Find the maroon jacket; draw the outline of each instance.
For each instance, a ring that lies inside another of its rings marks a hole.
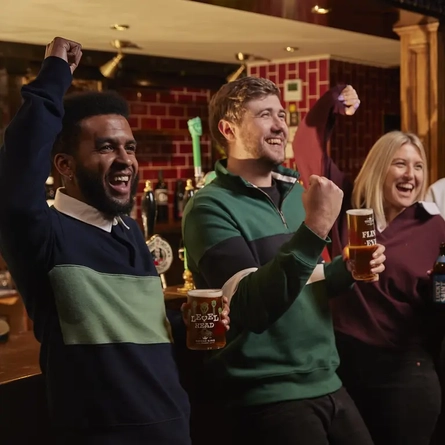
[[[445,222],[440,215],[429,215],[420,202],[408,208],[392,221],[385,231],[377,233],[377,242],[386,246],[386,268],[376,283],[357,282],[349,292],[331,300],[335,329],[368,344],[388,348],[405,349],[424,342],[430,331],[432,318],[430,281],[427,275],[427,270],[431,269],[438,255],[440,242],[445,241]],[[299,127],[293,143],[295,159],[304,183],[311,174],[323,175],[334,181],[345,193],[342,211],[331,233],[332,242],[331,255],[339,255],[347,242],[346,210],[351,207],[352,184],[345,179],[345,175],[340,171],[326,153],[327,143],[335,121],[335,113],[342,113],[344,108],[337,98],[344,86],[338,86],[333,88],[320,98]]]
[[[340,85],[332,88],[321,97],[311,109],[299,126],[293,141],[293,151],[297,167],[304,185],[307,185],[309,176],[313,174],[326,176],[345,192],[341,214],[342,216],[350,206],[352,194],[352,185],[327,154],[327,144],[335,124],[336,114],[345,114],[345,107],[337,98],[346,85]],[[332,240],[329,250],[331,257],[341,255],[343,247],[347,244],[347,232],[346,219],[340,217],[335,224],[330,235]]]

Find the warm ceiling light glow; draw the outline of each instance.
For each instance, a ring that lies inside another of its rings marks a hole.
[[[247,57],[248,56],[241,52],[237,52],[235,56],[237,60],[242,61],[246,60]]]
[[[315,5],[311,10],[312,13],[316,14],[320,14],[322,15],[327,14],[332,10],[328,8],[324,8],[317,5]]]
[[[115,30],[122,31],[127,30],[131,27],[129,25],[123,24],[115,24],[110,27],[110,28]]]
[[[140,79],[142,80],[137,80],[136,83],[140,86],[146,87],[151,85],[151,82],[148,80],[144,80]]]
[[[296,52],[294,51],[298,50],[298,48],[289,46],[287,46],[286,48],[285,46],[285,51],[290,52]]]

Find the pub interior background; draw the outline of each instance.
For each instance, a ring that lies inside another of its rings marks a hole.
[[[225,155],[211,141],[208,130],[207,107],[212,94],[229,79],[245,75],[266,77],[275,82],[284,93],[283,106],[299,121],[330,87],[340,83],[351,84],[357,91],[363,104],[353,119],[339,118],[329,145],[330,155],[339,166],[353,180],[372,145],[383,133],[393,129],[411,130],[419,134],[425,144],[430,162],[430,183],[445,175],[445,139],[444,135],[445,85],[438,80],[444,78],[444,34],[441,22],[445,17],[444,1],[324,0],[276,0],[272,1],[226,0],[203,1],[181,0],[78,1],[72,2],[49,0],[44,4],[22,0],[6,0],[0,16],[0,142],[6,126],[20,104],[20,88],[37,74],[46,44],[59,34],[83,44],[84,54],[80,67],[76,70],[72,90],[115,89],[129,101],[131,113],[130,123],[138,143],[140,178],[135,211],[132,215],[141,224],[141,200],[148,179],[155,188],[162,175],[168,189],[168,219],[155,225],[155,232],[167,240],[173,250],[173,261],[165,276],[168,289],[176,289],[184,284],[184,265],[178,252],[181,246],[180,221],[175,204],[177,180],[194,179],[193,145],[187,120],[199,116],[203,127],[200,145],[203,173],[212,171],[214,162]],[[47,421],[45,416],[43,386],[38,365],[38,345],[32,335],[32,326],[0,256],[0,414],[0,444],[29,443],[29,435],[45,437]],[[182,297],[173,291],[165,304],[177,309]],[[296,167],[290,150],[285,165]],[[54,188],[60,184],[59,178],[54,174]],[[444,435],[436,443],[445,443]]]

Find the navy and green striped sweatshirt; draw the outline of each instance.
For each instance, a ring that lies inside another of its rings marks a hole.
[[[279,208],[263,190],[232,174],[226,168],[226,161],[218,161],[216,165],[217,179],[196,193],[185,209],[183,224],[183,235],[187,253],[188,264],[198,288],[223,288],[230,301],[231,328],[227,335],[228,343],[224,349],[212,353],[206,364],[215,386],[222,389],[221,395],[228,404],[255,405],[323,396],[336,390],[342,385],[335,372],[338,365],[338,358],[327,296],[352,285],[353,281],[340,256],[328,264],[320,264],[320,256],[327,242],[316,235],[304,223],[305,213],[302,204],[302,187],[298,182],[298,173],[280,166],[272,175],[283,198]]]
[[[123,217],[105,230],[75,215],[69,215],[46,205],[44,185],[50,168],[50,153],[57,134],[61,131],[63,112],[63,97],[73,79],[68,64],[58,57],[46,58],[37,79],[22,88],[23,104],[5,132],[4,145],[0,150],[0,200],[2,207],[0,218],[0,250],[8,265],[34,325],[35,336],[41,343],[40,365],[46,380],[51,417],[56,425],[69,428],[114,427],[120,439],[110,443],[155,443],[160,445],[189,444],[189,404],[187,396],[180,384],[173,355],[160,280],[139,228],[131,218]],[[123,430],[138,436],[140,441],[126,440]]]

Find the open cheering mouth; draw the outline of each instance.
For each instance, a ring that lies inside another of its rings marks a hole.
[[[274,138],[266,138],[265,141],[270,145],[283,145],[284,141],[282,138],[276,137],[272,137]]]
[[[396,186],[397,190],[405,194],[411,194],[415,187],[412,183],[397,183]]]
[[[131,171],[124,171],[122,172],[118,172],[108,175],[108,181],[111,188],[114,192],[121,195],[125,195],[129,193],[131,189],[131,180],[133,175]]]

